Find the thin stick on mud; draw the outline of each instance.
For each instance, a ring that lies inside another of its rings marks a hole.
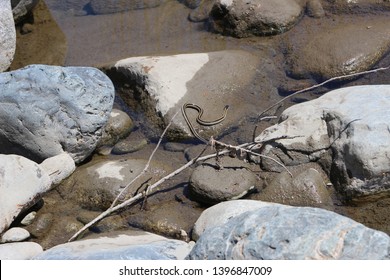
[[[174,114],[174,115],[160,136],[159,140],[155,148],[152,152],[143,170],[134,178],[129,182],[117,196],[114,200],[109,208],[109,209],[115,206],[120,198],[121,198],[123,194],[125,194],[129,187],[138,179],[145,173],[146,173],[150,165],[151,161],[159,147],[164,137],[172,123],[176,116],[178,115],[179,111]]]

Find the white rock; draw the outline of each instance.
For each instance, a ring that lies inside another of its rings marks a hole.
[[[146,232],[134,232],[131,234],[127,233],[112,234],[108,236],[77,241],[59,245],[52,248],[35,257],[40,260],[57,259],[108,259],[114,260],[123,259],[183,259],[188,255],[194,244],[178,240],[173,240],[154,234]]]
[[[30,234],[26,229],[18,227],[15,227],[11,228],[4,233],[1,239],[1,243],[18,242],[23,241],[29,238],[30,236]]]
[[[36,163],[23,157],[15,155],[0,155],[0,233],[7,229],[17,215],[23,210],[29,207],[39,195],[49,190],[51,186],[51,181],[48,174]]]
[[[272,148],[270,144],[263,150],[270,155],[278,153],[278,158],[283,160],[285,164],[301,164],[299,156],[307,160],[314,160],[321,156],[321,152],[332,148],[333,158],[329,165],[333,165],[334,169],[338,174],[338,178],[332,179],[339,181],[342,187],[353,196],[381,193],[385,194],[389,192],[387,174],[390,170],[390,130],[389,126],[390,120],[390,85],[374,85],[372,86],[357,86],[343,88],[329,92],[318,99],[292,106],[283,112],[280,123],[265,130],[257,137],[255,141],[265,141],[279,137],[287,137],[287,139],[276,140],[277,144],[283,146],[284,151],[280,152],[276,147]],[[375,180],[384,176],[384,181],[366,181],[371,179]]]
[[[49,176],[52,182],[52,184],[57,185],[63,180],[69,176],[74,172],[76,167],[73,159],[68,153],[64,152],[56,156],[51,157],[43,161],[40,165],[46,172]]]
[[[16,43],[16,34],[13,16],[11,6],[11,1],[3,0],[0,3],[0,72],[7,70],[11,63],[13,59],[15,53]]]
[[[12,243],[0,244],[0,259],[3,260],[26,260],[31,259],[37,255],[43,252],[43,248],[38,243],[32,242],[15,242],[17,243]]]
[[[204,53],[197,53],[199,54],[166,56],[154,57],[135,57],[129,58],[119,61],[115,64],[115,68],[127,68],[128,71],[141,79],[147,79],[145,87],[151,97],[156,99],[158,102],[156,108],[163,116],[184,96],[187,91],[186,83],[190,81],[195,75],[209,60],[209,56]]]

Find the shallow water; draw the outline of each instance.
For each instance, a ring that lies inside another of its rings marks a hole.
[[[84,7],[80,3],[70,4],[66,1],[50,0],[45,0],[54,17],[67,38],[69,47],[65,65],[95,65],[128,57],[138,56],[200,52],[204,52],[228,49],[249,49],[248,40],[240,40],[206,32],[204,23],[196,23],[188,21],[188,13],[192,10],[175,0],[170,0],[155,8],[132,10],[119,13],[102,15],[80,14],[87,13],[80,8]]]
[[[293,30],[281,35],[269,37],[255,37],[243,39],[238,39],[211,33],[207,31],[204,23],[196,23],[188,21],[188,14],[191,10],[176,0],[169,0],[160,6],[155,8],[126,11],[120,13],[101,15],[92,15],[88,5],[89,0],[45,0],[51,12],[67,39],[68,49],[65,61],[65,66],[96,66],[128,57],[215,51],[219,50],[240,49],[252,52],[265,54],[273,59],[276,66],[273,82],[278,85],[279,94],[275,92],[275,96],[268,95],[269,100],[265,100],[264,95],[259,95],[259,103],[264,101],[277,100],[294,90],[299,90],[316,82],[314,81],[300,81],[286,78],[286,82],[280,78],[280,73],[284,73],[285,64],[283,50],[283,40],[297,32],[309,32],[313,33],[323,25],[330,25],[340,23],[348,23],[365,18],[375,18],[376,15],[360,15],[358,20],[353,15],[343,16],[333,16],[324,18],[320,21],[305,16]],[[390,233],[388,199],[378,203],[374,203],[356,207],[337,205],[335,211],[350,217],[371,227]],[[315,98],[321,93],[339,86],[346,86],[358,84],[390,84],[390,78],[388,73],[380,73],[340,84],[333,84],[327,88],[322,88],[317,91],[299,96],[293,101],[300,102]],[[175,191],[160,193],[154,202],[150,201],[151,206],[158,205],[162,202],[170,202],[183,197],[183,186],[187,184],[190,171],[178,176],[167,184]],[[166,151],[161,148],[156,155],[156,160],[166,161],[168,157],[172,170],[179,167],[187,161],[183,153],[174,153]],[[224,137],[227,142],[232,143],[238,139],[251,138],[253,130],[253,123],[247,123],[236,131]],[[48,213],[59,213],[58,220],[63,219],[67,215],[74,218],[79,210],[72,205],[66,206],[64,201],[54,206],[55,210],[48,208]],[[140,151],[128,155],[129,157],[148,158],[155,144],[153,144]],[[254,92],[262,92],[264,86],[259,78],[251,86]],[[58,194],[54,191],[46,197],[46,201],[58,201]],[[390,65],[390,56],[388,55],[380,62],[379,66],[385,66]],[[192,207],[199,212],[201,207],[197,205],[193,206],[194,202],[184,199],[188,207]],[[65,242],[70,236],[64,236],[58,243]],[[139,212],[138,208],[130,211],[132,215]],[[295,102],[286,102],[286,108]],[[301,41],[293,42],[301,45],[305,43]],[[109,158],[117,158],[112,154]],[[55,245],[49,242],[49,246]],[[167,214],[163,212],[162,217]]]

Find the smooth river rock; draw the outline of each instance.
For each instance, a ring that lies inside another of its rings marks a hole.
[[[14,21],[12,13],[10,1],[1,1],[0,4],[0,73],[8,69],[12,62],[14,57],[16,46],[16,34]]]
[[[42,167],[30,160],[16,155],[0,155],[0,233],[7,229],[13,221],[22,211],[27,209],[34,204],[41,195],[50,189],[52,183],[49,176]]]
[[[329,166],[332,182],[346,198],[355,200],[374,199],[390,195],[390,185],[389,178],[390,164],[389,151],[390,143],[389,130],[390,114],[388,109],[390,105],[390,85],[373,85],[341,88],[327,93],[315,100],[295,105],[282,112],[280,123],[266,129],[257,137],[256,141],[271,141],[261,149],[263,153],[277,158],[287,165],[296,165],[322,159]],[[271,170],[281,169],[268,160],[262,162],[264,168]],[[272,140],[278,137],[288,137],[284,139]],[[327,156],[330,151],[332,155]]]
[[[34,259],[39,260],[127,260],[171,260],[184,259],[191,249],[193,244],[182,241],[170,239],[150,233],[140,231],[135,233],[113,233],[107,236],[104,236],[62,244],[51,248],[36,256]]]
[[[19,154],[36,161],[40,161],[59,154],[65,151],[69,153],[76,163],[81,162],[93,152],[102,134],[102,129],[106,123],[112,109],[114,98],[114,87],[109,78],[97,69],[86,67],[66,67],[39,65],[32,65],[22,69],[0,74],[0,128],[0,153],[12,153]]]
[[[12,243],[0,244],[0,260],[29,260],[36,256],[37,255],[43,252],[43,250],[42,246],[37,243],[33,242],[14,242],[16,243]]]
[[[259,182],[256,175],[250,169],[250,165],[237,158],[232,158],[225,156],[227,157],[221,157],[218,161],[214,160],[210,160],[195,168],[190,178],[189,189],[191,197],[200,202],[208,204],[214,204],[222,201],[238,199],[246,195],[255,189]]]
[[[265,0],[216,0],[209,14],[209,23],[211,30],[224,34],[240,38],[255,35],[262,36],[279,34],[287,31],[297,24],[304,13],[306,6],[308,6],[310,11],[310,15],[319,17],[324,14],[320,1],[316,0],[306,1],[308,0],[275,0],[271,1]]]
[[[177,112],[180,113],[172,120],[172,125],[167,134],[168,139],[186,139],[194,137],[180,112],[183,104],[188,102],[196,104],[203,108],[204,112],[203,119],[212,120],[220,118],[226,105],[230,105],[226,119],[222,123],[212,126],[199,126],[195,120],[197,113],[194,109],[187,109],[188,117],[199,134],[208,139],[212,136],[217,137],[222,132],[231,128],[239,123],[245,115],[255,112],[256,96],[242,91],[248,87],[256,75],[258,67],[263,64],[268,65],[272,63],[245,51],[219,51],[219,52],[184,54],[165,56],[134,57],[121,60],[112,65],[106,65],[103,69],[112,80],[121,85],[118,92],[124,101],[135,111],[143,112],[145,119],[141,119],[141,125],[147,121],[151,124],[146,127],[154,137],[159,137],[161,128],[166,126]],[[243,98],[248,102],[242,102]]]
[[[2,235],[1,239],[1,243],[18,242],[23,241],[29,238],[30,237],[30,233],[25,229],[20,227],[13,227],[9,229]]]
[[[197,242],[187,258],[193,260],[211,260],[215,259],[224,260],[306,260],[310,259],[321,260],[379,260],[390,259],[390,237],[385,233],[368,228],[363,225],[343,216],[323,209],[307,207],[294,207],[277,204],[269,204],[258,209],[246,212],[231,219],[224,224],[206,230]]]

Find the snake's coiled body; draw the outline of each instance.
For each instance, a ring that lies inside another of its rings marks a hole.
[[[209,142],[208,141],[198,134],[199,133],[195,130],[186,113],[186,109],[189,108],[196,110],[198,113],[198,115],[196,119],[197,123],[204,126],[213,126],[218,124],[222,122],[226,118],[228,109],[229,109],[229,105],[226,105],[223,110],[223,113],[221,117],[215,120],[209,121],[203,120],[202,118],[204,110],[199,106],[195,104],[190,103],[186,103],[182,106],[181,111],[182,109],[182,114],[192,134],[198,139],[203,142],[207,144]]]

